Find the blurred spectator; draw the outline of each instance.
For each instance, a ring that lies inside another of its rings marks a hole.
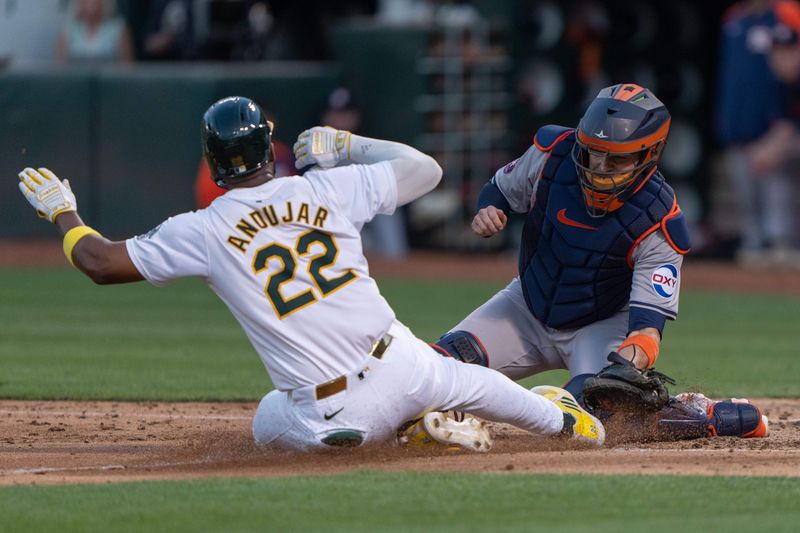
[[[208,206],[213,200],[227,192],[227,190],[217,186],[211,178],[210,170],[205,159],[201,158],[194,185],[195,205],[197,209],[202,209]],[[294,155],[292,150],[287,144],[273,136],[272,139],[272,145],[275,156],[275,177],[282,177],[297,174],[294,164]],[[267,116],[271,115],[262,107]]]
[[[242,59],[247,60],[276,60],[291,57],[290,44],[275,23],[275,17],[269,3],[264,1],[255,1],[249,8],[247,15],[249,34],[249,42],[244,51]]]
[[[115,0],[75,0],[71,3],[69,16],[57,42],[55,60],[58,65],[69,63],[97,63],[118,62],[129,63],[134,61],[133,45],[130,32],[124,20],[117,15]]]
[[[337,17],[348,14],[350,10],[339,3],[319,0],[305,0],[301,2],[290,2],[275,0],[196,0],[194,7],[197,24],[194,29],[195,45],[198,55],[204,59],[227,60],[317,60],[330,59],[332,54],[329,31]]]
[[[741,242],[737,258],[743,265],[756,266],[766,265],[773,252],[785,246],[786,233],[785,192],[785,178],[777,167],[770,168],[752,157],[759,139],[766,134],[774,120],[781,116],[778,81],[771,71],[767,59],[777,18],[769,0],[744,0],[731,7],[724,16],[722,24],[716,121],[717,136],[725,150],[724,161],[736,191],[742,228]]]
[[[366,253],[379,255],[388,259],[399,259],[408,254],[408,244],[405,225],[405,218],[403,210],[398,208],[393,215],[378,215],[364,227],[363,233],[364,249]],[[361,112],[354,99],[350,89],[340,87],[333,90],[329,95],[325,108],[321,114],[321,124],[355,133],[359,133],[362,117]]]
[[[772,122],[768,131],[751,146],[749,154],[753,173],[757,176],[767,176],[774,175],[779,177],[773,203],[769,207],[774,213],[777,238],[769,258],[774,264],[800,266],[800,254],[798,250],[797,229],[798,218],[795,214],[797,185],[800,180],[800,115],[800,3],[794,0],[781,0],[774,5],[777,21],[772,34],[772,46],[769,55],[769,64],[781,84],[781,114]]]
[[[567,41],[578,51],[578,63],[574,81],[569,84],[570,99],[580,103],[580,107],[586,107],[599,91],[612,83],[603,69],[603,44],[612,26],[608,11],[604,5],[596,0],[582,0],[573,5],[569,13],[566,31]]]
[[[379,21],[389,24],[401,25],[422,24],[429,24],[433,22],[435,9],[432,1],[428,0],[378,0],[378,6],[376,16]]]
[[[199,59],[208,60],[240,60],[244,58],[253,35],[250,17],[251,12],[258,15],[261,8],[269,9],[265,2],[254,2],[250,0],[196,0],[194,7],[196,23],[193,29],[195,50]]]
[[[193,59],[195,55],[192,20],[193,20],[193,0],[157,0],[152,4],[147,18],[145,36],[143,46],[145,53],[145,58],[151,60],[184,60]]]
[[[326,102],[326,106],[321,115],[321,123],[335,128],[349,131],[355,133],[360,129],[362,117],[361,112],[355,103],[351,90],[341,87],[335,89],[330,93]]]

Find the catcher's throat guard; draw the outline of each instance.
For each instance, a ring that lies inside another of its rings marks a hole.
[[[576,130],[576,141],[572,156],[583,191],[587,212],[591,217],[601,217],[620,208],[655,172],[669,131],[671,118],[664,104],[648,89],[634,84],[620,84],[602,89],[587,109]]]

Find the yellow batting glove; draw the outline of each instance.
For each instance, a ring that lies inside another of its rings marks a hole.
[[[52,172],[46,168],[40,168],[36,170],[32,168],[26,168],[18,174],[20,180],[19,187],[22,193],[34,208],[39,216],[53,223],[58,215],[67,212],[77,212],[77,204],[75,196],[70,187],[68,180],[62,181]]]
[[[322,127],[318,126],[305,131],[300,134],[293,148],[296,160],[294,165],[299,169],[312,165],[318,165],[323,168],[330,168],[335,166],[340,162],[349,160],[351,135],[349,131],[335,129],[331,127]]]

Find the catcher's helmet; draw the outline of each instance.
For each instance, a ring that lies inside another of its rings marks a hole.
[[[655,171],[668,134],[671,119],[666,107],[651,91],[638,85],[625,83],[608,87],[602,90],[588,108],[578,126],[572,156],[583,190],[587,211],[593,217],[602,216],[621,207],[626,199],[636,192]]]
[[[245,179],[255,171],[263,167],[272,160],[271,140],[272,124],[258,105],[248,98],[235,96],[225,98],[214,103],[204,114],[201,127],[201,134],[203,153],[210,169],[212,179],[219,187],[228,188]]]

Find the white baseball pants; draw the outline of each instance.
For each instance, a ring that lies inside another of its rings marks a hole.
[[[365,363],[347,375],[347,389],[317,401],[315,386],[302,387],[288,392],[272,391],[262,399],[253,420],[253,435],[257,444],[276,448],[307,451],[329,447],[322,440],[341,433],[359,435],[365,444],[395,440],[397,429],[405,422],[432,411],[458,410],[473,414],[487,420],[508,423],[538,435],[550,435],[559,432],[563,425],[563,412],[550,401],[520,386],[498,372],[481,366],[466,364],[441,356],[396,320],[387,333],[394,338],[380,360],[365,354]]]

